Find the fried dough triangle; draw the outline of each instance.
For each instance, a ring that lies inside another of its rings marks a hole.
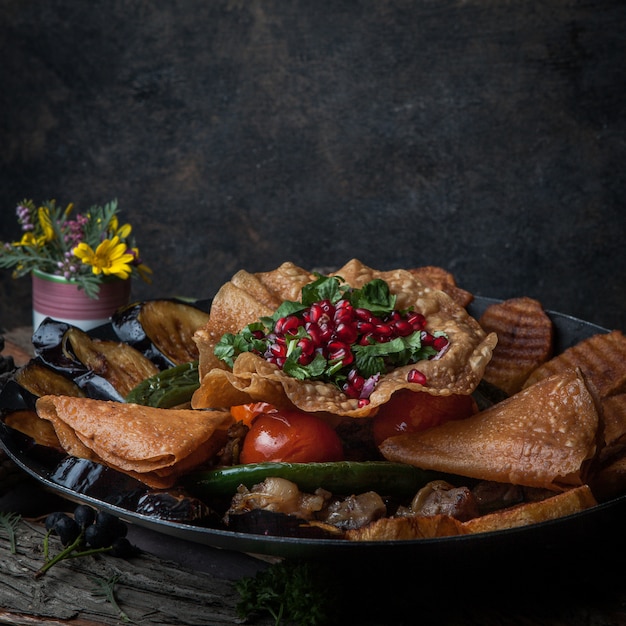
[[[434,470],[474,478],[551,489],[557,491],[584,483],[586,470],[596,451],[599,428],[599,417],[595,400],[579,370],[568,370],[544,380],[493,406],[464,420],[452,421],[422,432],[396,436],[386,439],[379,448],[387,460],[405,463],[429,470]]]
[[[64,396],[46,395],[37,400],[36,408],[39,416],[51,422],[63,449],[71,455],[96,461],[133,476],[151,486],[161,488],[171,486],[180,473],[189,470],[207,460],[223,442],[222,435],[232,419],[228,411],[197,411],[189,409],[161,409],[134,404]]]
[[[357,288],[376,278],[384,280],[396,298],[396,309],[403,310],[412,308],[426,316],[428,330],[445,332],[450,340],[449,348],[441,358],[421,361],[399,368],[381,377],[366,406],[360,408],[358,399],[349,399],[336,385],[319,381],[297,380],[258,356],[248,352],[238,355],[232,371],[214,356],[214,347],[225,332],[239,332],[246,324],[273,313],[268,306],[267,294],[271,292],[281,303],[285,300],[299,300],[302,286],[314,280],[315,276],[292,264],[284,264],[272,272],[245,275],[240,272],[219,290],[213,302],[210,322],[193,336],[199,350],[200,387],[192,397],[193,408],[222,407],[263,400],[281,406],[295,406],[306,412],[322,411],[344,416],[368,417],[398,389],[406,388],[435,395],[470,394],[479,383],[497,340],[495,333],[486,333],[472,317],[447,294],[424,283],[412,272],[403,269],[377,271],[354,259],[330,275],[341,277],[347,285]],[[413,369],[420,369],[428,381],[426,386],[407,382],[407,374]]]

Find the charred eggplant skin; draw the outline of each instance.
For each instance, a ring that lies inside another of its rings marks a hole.
[[[197,349],[191,338],[196,328],[207,321],[211,301],[195,301],[191,302],[178,298],[169,298],[165,299],[141,301],[132,303],[117,310],[112,317],[111,322],[114,331],[121,340],[139,350],[163,370],[179,364],[197,359]]]
[[[269,477],[284,478],[293,482],[304,492],[313,492],[320,487],[336,494],[349,494],[371,491],[390,496],[412,496],[422,487],[430,481],[442,478],[442,474],[417,468],[406,464],[381,461],[338,461],[336,462],[302,463],[271,462],[230,466],[204,471],[191,473],[183,477],[184,485],[190,492],[199,497],[224,496],[233,496],[241,484],[249,488]]]
[[[171,408],[189,402],[194,392],[199,386],[198,361],[189,362],[165,370],[141,382],[126,396],[125,401],[129,403],[134,403],[159,408]]]

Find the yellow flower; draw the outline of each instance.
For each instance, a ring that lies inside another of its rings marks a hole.
[[[32,232],[28,232],[24,234],[19,242],[15,242],[11,245],[15,246],[32,247],[42,246],[46,243],[44,239],[38,240]]]
[[[92,272],[97,275],[101,273],[107,275],[117,276],[122,279],[128,279],[132,269],[130,264],[134,259],[134,255],[127,252],[126,244],[120,242],[119,237],[115,236],[113,238],[102,241],[97,247],[95,251],[87,244],[83,242],[79,244],[73,250],[73,254],[80,259],[85,264],[92,265]]]
[[[121,239],[124,240],[128,238],[132,230],[131,225],[127,223],[119,227],[119,223],[116,214],[111,219],[109,223],[109,231],[112,235],[117,236]]]
[[[53,227],[49,209],[46,207],[40,207],[38,210],[38,217],[41,228],[43,232],[44,242],[52,241],[55,237],[55,232]]]

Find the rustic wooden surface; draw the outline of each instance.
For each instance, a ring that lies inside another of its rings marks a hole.
[[[113,589],[117,604],[133,623],[194,626],[217,626],[240,623],[235,608],[238,596],[232,581],[200,572],[193,572],[145,553],[140,557],[127,560],[102,557],[86,557],[66,561],[50,569],[42,578],[35,580],[34,574],[43,562],[42,547],[45,530],[42,525],[23,521],[18,528],[17,554],[11,554],[4,539],[0,544],[0,606],[4,608],[5,616],[0,613],[0,623],[46,623],[52,620],[68,620],[75,624],[92,623],[106,625],[115,625],[123,621],[113,605],[98,594],[98,579],[105,580],[120,577]],[[60,544],[53,538],[51,545],[53,555],[59,548]]]

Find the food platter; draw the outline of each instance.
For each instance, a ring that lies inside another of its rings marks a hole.
[[[158,518],[138,512],[134,505],[145,486],[127,476],[95,463],[64,457],[42,446],[34,446],[27,437],[0,422],[0,443],[10,458],[45,488],[71,501],[90,504],[100,509],[110,511],[134,525],[171,537],[214,548],[275,557],[329,559],[353,566],[364,562],[369,566],[415,563],[417,558],[444,572],[452,563],[456,567],[484,560],[486,553],[497,568],[499,563],[533,563],[539,558],[544,565],[552,564],[560,568],[567,567],[568,559],[582,550],[597,554],[605,553],[624,541],[621,528],[626,517],[626,495],[570,516],[521,528],[471,535],[404,541],[376,541],[354,542],[338,539],[308,539],[236,532]],[[564,314],[548,311],[555,326],[555,350],[559,352],[594,334],[608,332],[603,328]],[[476,318],[490,304],[499,300],[477,297],[467,309]],[[0,409],[11,409],[10,402],[0,394]],[[101,328],[97,332],[106,336],[107,328]]]

